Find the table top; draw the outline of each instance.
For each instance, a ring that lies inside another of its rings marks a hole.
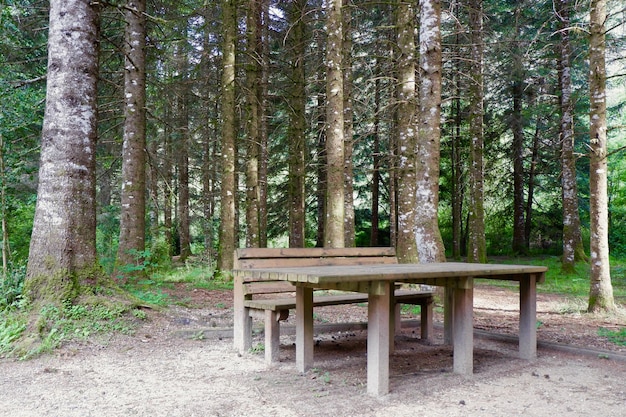
[[[488,264],[453,262],[444,262],[440,263],[408,264],[377,264],[355,265],[299,267],[275,268],[263,268],[241,269],[232,272],[247,275],[257,279],[278,280],[319,285],[334,283],[345,283],[369,281],[422,282],[444,278],[484,278],[521,281],[534,274],[537,283],[544,281],[547,267],[529,265]]]

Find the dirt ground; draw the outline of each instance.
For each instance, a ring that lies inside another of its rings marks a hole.
[[[390,394],[376,399],[366,393],[366,334],[355,326],[316,335],[315,368],[305,374],[297,373],[294,364],[295,349],[290,320],[283,327],[280,364],[270,369],[265,365],[261,351],[238,355],[232,348],[232,294],[227,291],[189,291],[181,286],[171,291],[173,296],[185,301],[185,307],[177,306],[162,311],[148,310],[148,319],[133,335],[64,346],[54,354],[23,362],[7,359],[0,360],[0,416],[397,416],[412,415],[435,416],[626,416],[626,349],[597,336],[599,327],[615,329],[626,326],[625,316],[612,317],[592,316],[580,313],[582,302],[540,293],[538,300],[538,359],[531,361],[517,359],[517,345],[498,335],[515,335],[517,331],[517,292],[493,287],[478,287],[475,291],[475,326],[474,375],[469,377],[452,374],[452,350],[442,343],[441,326],[436,326],[434,342],[430,343],[419,341],[419,327],[406,327],[397,339],[396,350],[390,360]],[[367,309],[362,305],[317,308],[315,318],[322,327],[338,322],[357,322],[365,320]],[[435,322],[441,322],[440,308],[436,311]],[[257,334],[255,342],[262,343],[262,334]]]

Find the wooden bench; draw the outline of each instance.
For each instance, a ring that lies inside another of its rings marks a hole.
[[[252,335],[252,318],[264,320],[265,340],[265,361],[270,364],[279,361],[279,345],[280,331],[279,322],[288,318],[290,310],[295,309],[295,287],[290,283],[282,281],[257,281],[246,275],[236,274],[234,285],[234,346],[241,354],[251,349]],[[397,263],[394,248],[261,248],[236,249],[234,269],[290,267],[297,266],[387,264]],[[432,334],[433,291],[398,289],[394,293],[392,321],[397,334],[400,328],[400,304],[421,305],[421,339],[428,340]],[[368,293],[349,293],[314,295],[313,307],[361,303],[368,302]]]

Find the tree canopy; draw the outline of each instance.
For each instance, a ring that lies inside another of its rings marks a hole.
[[[594,141],[589,58],[593,22],[588,5],[560,0],[557,19],[552,1],[427,1],[376,3],[353,0],[326,2],[240,1],[147,1],[145,13],[138,1],[103,2],[98,21],[98,58],[94,144],[95,231],[92,242],[102,269],[120,279],[148,263],[169,263],[172,256],[199,256],[227,271],[232,265],[232,251],[239,246],[397,246],[408,250],[406,260],[421,261],[451,257],[480,261],[495,255],[542,253],[561,255],[571,238],[566,229],[573,197],[580,224],[575,227],[587,252],[593,244],[591,209],[598,193],[606,193],[607,247],[613,255],[626,255],[626,166],[623,155],[626,144],[626,72],[624,10],[620,1],[607,1],[604,25],[606,97],[606,186],[598,191],[596,178],[590,174]],[[37,190],[48,174],[39,160],[46,147],[44,123],[46,84],[51,82],[49,3],[37,0],[5,1],[0,14],[0,178],[5,268],[18,268],[28,261],[36,200],[44,197]],[[134,37],[132,18],[145,20],[145,47]],[[417,250],[424,234],[437,249],[432,256]],[[133,81],[131,72],[142,66],[146,73]],[[43,256],[37,246],[31,247],[30,257]],[[577,191],[571,199],[564,198],[564,189]],[[128,164],[139,163],[139,170],[126,171]],[[145,101],[137,100],[138,88],[145,92]],[[71,170],[56,176],[72,178]],[[135,128],[127,124],[137,114]],[[128,223],[128,216],[144,221]],[[134,153],[124,147],[134,142]]]

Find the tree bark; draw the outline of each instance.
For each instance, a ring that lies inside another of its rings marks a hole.
[[[293,50],[293,56],[291,62],[292,79],[290,100],[289,149],[289,247],[305,247],[305,182],[306,108],[306,83],[305,72],[306,30],[305,16],[306,10],[306,1],[300,0],[292,2],[289,19],[291,23],[290,40]]]
[[[9,235],[7,225],[6,189],[5,163],[4,152],[4,139],[1,132],[0,135],[0,210],[2,234],[2,268],[3,276],[6,276],[8,269],[8,264],[10,252],[9,239]]]
[[[95,153],[97,133],[96,109],[98,71],[99,7],[96,3],[79,0],[51,0],[50,5],[46,109],[43,123],[37,201],[24,292],[25,298],[32,303],[60,303],[73,300],[84,289],[98,284],[101,277],[96,254],[96,212]]]
[[[261,12],[261,0],[249,0],[247,14],[247,64],[246,68],[247,114],[248,119],[246,124],[247,146],[246,171],[246,247],[260,247],[260,203],[261,198],[259,177],[260,157],[260,125],[261,121],[259,117],[260,98],[261,48],[260,36]]]
[[[269,35],[270,31],[269,24],[269,16],[270,0],[261,0],[261,15],[262,21],[260,25],[261,38],[260,93],[259,117],[260,129],[259,137],[260,141],[259,187],[260,204],[259,202],[260,247],[267,247],[268,213],[267,197],[268,191],[268,148],[269,136],[267,111],[268,113],[269,82],[270,44]]]
[[[525,214],[525,228],[524,232],[525,242],[525,247],[530,249],[530,238],[532,230],[532,219],[533,210],[532,212],[536,179],[536,169],[539,162],[539,143],[542,130],[542,114],[537,114],[536,119],[535,132],[533,136],[531,162],[528,173],[528,187]],[[532,101],[531,105],[536,105],[536,101]]]
[[[143,261],[145,246],[146,168],[146,54],[145,50],[146,28],[146,0],[129,0],[126,5],[125,12],[126,27],[125,32],[125,41],[124,122],[122,161],[122,182],[119,243],[117,257],[117,266],[141,264]],[[140,274],[145,272],[139,269],[134,272]]]
[[[461,126],[462,122],[461,105],[460,69],[457,65],[454,76],[454,87],[455,89],[453,105],[453,133],[451,150],[452,172],[451,178],[452,220],[452,239],[453,243],[452,254],[453,259],[460,260],[462,255],[462,214],[464,194],[463,189],[461,142]],[[457,45],[459,44],[458,35],[457,36]]]
[[[513,164],[513,236],[512,249],[515,254],[527,254],[524,236],[525,227],[524,214],[524,170],[523,161],[524,139],[524,123],[522,111],[523,104],[524,84],[523,52],[520,47],[521,29],[520,17],[523,4],[520,3],[516,8],[515,13],[515,22],[516,38],[513,42],[513,56],[512,81],[511,90],[513,102],[513,106],[511,118],[511,126],[513,137],[511,152]]]
[[[179,125],[178,127],[179,133],[177,136],[176,147],[178,178],[178,203],[177,212],[178,228],[177,226],[180,249],[179,254],[179,259],[182,263],[191,255],[190,236],[190,202],[189,179],[189,154],[188,149],[190,144],[189,135],[189,118],[187,98],[188,91],[187,90],[186,79],[184,79],[182,87],[177,98],[177,109]]]
[[[317,218],[316,247],[324,247],[324,233],[326,221],[326,201],[327,173],[326,150],[326,136],[324,128],[325,123],[324,110],[325,95],[318,92],[316,106],[318,110],[318,125],[319,129],[317,143],[317,184],[316,188],[317,200],[317,206],[316,210]]]
[[[606,51],[605,28],[604,23],[607,17],[606,0],[591,0],[590,12],[589,62],[590,68],[589,91],[590,101],[590,230],[591,271],[588,310],[592,312],[614,310],[615,306],[611,281],[608,238],[607,166],[607,133],[606,110],[606,70],[605,55]]]
[[[415,263],[419,261],[416,243],[416,185],[416,146],[417,124],[416,117],[417,111],[415,75],[415,20],[414,2],[399,0],[396,11],[397,42],[399,55],[397,59],[397,75],[398,79],[397,94],[397,129],[398,133],[397,142],[396,176],[397,180],[397,220],[396,253],[400,263]]]
[[[557,5],[557,15],[561,37],[559,63],[559,81],[561,117],[560,126],[561,152],[561,161],[562,173],[561,177],[562,191],[563,221],[563,240],[562,271],[566,273],[573,273],[575,269],[575,261],[586,259],[583,245],[579,212],[576,167],[576,161],[574,151],[574,132],[571,71],[570,57],[571,51],[569,31],[570,27],[570,10],[569,0],[558,0]]]
[[[221,219],[219,237],[218,270],[223,271],[232,270],[234,259],[233,259],[236,242],[235,206],[236,192],[235,172],[236,164],[236,112],[235,89],[235,66],[237,33],[236,0],[222,0],[222,25],[224,36],[223,50],[222,105],[223,122],[222,131],[222,156],[221,160],[222,166],[221,191]]]
[[[484,164],[483,160],[484,152],[484,96],[483,73],[483,13],[482,0],[472,0],[469,4],[469,12],[471,57],[469,67],[469,71],[472,76],[469,89],[470,100],[469,119],[470,155],[469,180],[470,195],[467,231],[468,231],[468,245],[467,256],[468,262],[487,262],[485,230],[484,195]]]
[[[420,207],[417,213],[415,236],[419,262],[425,263],[434,262],[445,262],[445,250],[438,224],[440,154],[440,139],[441,135],[440,122],[441,113],[442,53],[440,24],[441,20],[441,5],[440,0],[420,0],[420,90],[419,135],[417,143],[416,174],[416,208]]]
[[[342,64],[343,72],[343,100],[344,122],[344,155],[345,163],[344,167],[345,171],[344,230],[345,235],[344,242],[346,247],[351,247],[355,246],[355,229],[354,192],[353,157],[354,135],[352,97],[352,85],[353,81],[352,68],[352,15],[351,10],[352,4],[352,0],[343,0],[343,10],[342,14],[343,24]]]
[[[170,256],[173,252],[173,221],[172,217],[173,205],[173,173],[172,160],[173,156],[172,131],[170,124],[173,124],[171,112],[168,106],[165,110],[164,119],[168,121],[164,128],[164,145],[162,163],[162,170],[164,191],[163,194],[163,219],[164,236]],[[166,98],[172,98],[166,91]]]
[[[344,118],[343,105],[344,101],[343,90],[342,49],[343,40],[342,19],[342,0],[329,0],[327,4],[327,26],[326,61],[326,95],[327,99],[326,114],[326,130],[327,188],[324,246],[338,248],[344,247],[345,182],[344,171]]]
[[[380,79],[377,75],[375,82],[375,105],[373,126],[373,159],[372,182],[371,191],[372,195],[371,200],[371,221],[370,246],[374,247],[379,245],[379,220],[380,188],[381,177],[380,172],[381,165],[380,132],[380,116],[381,104]],[[380,66],[377,60],[376,69],[376,74],[380,75]]]

